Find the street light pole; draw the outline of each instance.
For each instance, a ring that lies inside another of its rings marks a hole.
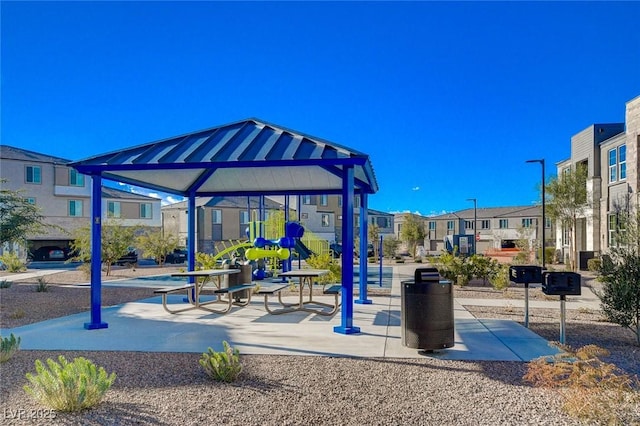
[[[469,201],[473,201],[474,205],[474,227],[473,225],[474,231],[474,254],[476,254],[477,240],[476,238],[477,234],[477,199],[475,198],[470,198],[466,200]]]
[[[527,160],[526,163],[540,163],[542,170],[542,245],[541,243],[542,249],[542,269],[545,269],[545,252],[546,244],[545,246],[546,241],[545,236],[546,223],[545,208],[545,199],[546,201],[545,192],[545,159],[536,159],[534,160]]]

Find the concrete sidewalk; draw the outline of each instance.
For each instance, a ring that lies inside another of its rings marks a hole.
[[[476,319],[464,309],[460,300],[454,300],[455,347],[427,354],[419,350],[403,346],[401,340],[401,309],[400,282],[413,275],[414,266],[394,268],[391,295],[370,297],[372,304],[354,304],[353,325],[361,328],[360,334],[346,335],[335,333],[332,328],[341,325],[341,311],[332,317],[325,317],[305,312],[271,315],[265,311],[262,298],[255,297],[249,306],[242,308],[233,308],[229,314],[221,315],[195,310],[173,315],[163,310],[160,296],[102,309],[102,321],[108,323],[108,329],[85,330],[83,324],[91,320],[88,312],[1,331],[2,336],[12,333],[22,338],[21,348],[28,350],[130,351],[161,352],[206,352],[208,346],[220,351],[225,340],[245,354],[262,354],[391,358],[420,358],[426,356],[442,359],[473,360],[526,361],[539,357],[557,353],[557,349],[548,346],[547,341],[514,321],[489,319]],[[184,296],[176,294],[169,298],[170,302],[180,303]],[[166,287],[166,282],[156,285]]]

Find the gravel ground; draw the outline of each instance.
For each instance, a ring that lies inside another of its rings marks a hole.
[[[531,387],[522,380],[527,364],[516,362],[481,362],[447,361],[432,359],[363,359],[318,357],[242,355],[244,370],[237,382],[228,385],[214,382],[197,366],[199,354],[118,352],[73,352],[21,351],[0,367],[0,414],[3,425],[193,425],[218,423],[232,425],[430,425],[435,424],[458,425],[573,425],[582,424],[562,413],[560,396],[556,392]],[[35,359],[55,358],[61,354],[70,359],[81,355],[117,374],[116,381],[99,406],[81,413],[69,414],[51,412],[28,397],[21,388],[26,384],[25,373],[34,371]],[[14,284],[9,288],[0,290],[0,324],[4,327],[12,327],[88,310],[89,306],[88,289],[70,286],[87,280],[76,271],[48,276],[49,292],[37,293],[35,281]],[[603,321],[598,311],[568,311],[567,343],[575,347],[595,343],[612,351],[610,360],[633,374],[640,374],[640,348],[634,345],[633,334]],[[530,309],[530,329],[550,340],[557,340],[559,319],[557,310]],[[150,297],[153,289],[103,287],[104,306]],[[477,317],[521,320],[523,312],[519,309],[466,306]],[[504,293],[480,285],[456,289],[456,296],[467,298],[488,298],[505,297]],[[118,278],[171,272],[171,269],[140,270],[116,270]],[[624,423],[640,425],[640,407]],[[505,296],[513,298],[522,298],[522,291],[514,287]],[[532,289],[530,298],[545,297]]]

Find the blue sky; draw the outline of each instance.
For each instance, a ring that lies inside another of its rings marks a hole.
[[[411,211],[429,214],[473,207],[468,198],[476,198],[478,207],[530,205],[539,199],[540,165],[524,163],[526,159],[545,158],[549,176],[555,173],[555,163],[570,157],[570,137],[593,123],[624,122],[624,103],[640,95],[640,2],[630,2],[122,2],[1,2],[1,137],[4,144],[76,160],[246,118],[256,117],[369,153],[381,190],[370,198],[370,207],[382,211]]]

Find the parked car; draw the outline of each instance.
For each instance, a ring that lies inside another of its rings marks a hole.
[[[31,259],[35,261],[63,261],[67,259],[67,252],[59,246],[43,246],[31,252]]]
[[[115,264],[120,266],[133,265],[137,264],[138,260],[138,256],[136,251],[134,250],[130,250],[127,254],[119,258],[115,263]]]
[[[164,263],[169,264],[178,264],[186,262],[188,253],[187,250],[183,249],[174,249],[172,253],[167,254],[165,258]]]

